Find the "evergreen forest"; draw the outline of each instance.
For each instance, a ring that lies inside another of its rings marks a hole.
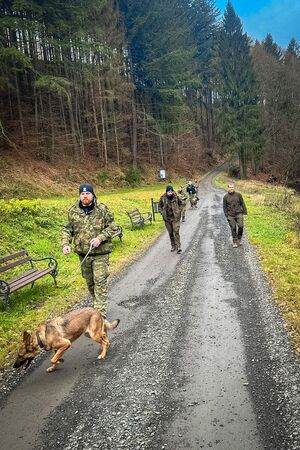
[[[94,158],[102,168],[111,163],[139,168],[145,163],[160,168],[178,167],[183,171],[191,166],[201,168],[218,159],[232,159],[237,176],[245,178],[249,172],[255,175],[260,171],[268,171],[274,178],[285,182],[300,178],[300,46],[292,36],[287,49],[280,48],[269,33],[261,42],[252,40],[243,30],[243,25],[229,0],[223,17],[211,0],[0,0],[0,150],[4,152],[29,152],[33,158],[49,162],[60,160],[80,160],[87,157]]]

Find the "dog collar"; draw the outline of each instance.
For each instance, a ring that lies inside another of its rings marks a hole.
[[[40,348],[44,348],[45,347],[43,342],[42,341],[40,337],[39,332],[36,332],[36,334],[37,342]]]

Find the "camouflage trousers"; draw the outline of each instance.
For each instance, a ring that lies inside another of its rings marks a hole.
[[[189,194],[189,196],[190,204],[191,208],[197,208],[197,195],[196,193],[194,194]]]
[[[81,267],[82,275],[85,279],[87,284],[88,289],[93,299],[93,307],[102,312],[105,316],[106,312],[107,290],[107,279],[109,275],[109,254],[102,255],[88,256]],[[80,255],[79,254],[80,262],[83,260],[84,256]]]
[[[184,203],[181,207],[181,217],[183,221],[185,220],[186,208],[186,204]]]
[[[180,221],[165,221],[165,225],[169,234],[170,239],[171,243],[171,247],[174,248],[178,249],[181,248],[180,237],[179,233],[180,225]]]

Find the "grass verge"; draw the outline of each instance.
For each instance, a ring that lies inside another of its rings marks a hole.
[[[287,329],[291,336],[291,342],[300,356],[300,232],[300,198],[292,190],[255,181],[235,180],[236,189],[243,194],[248,210],[248,214],[245,218],[248,239],[256,246],[258,255],[263,269],[266,273],[270,281],[276,302],[282,312]],[[225,189],[229,180],[225,175],[221,174],[215,180],[216,184]]]
[[[0,201],[1,226],[0,231],[0,255],[4,256],[25,247],[31,256],[38,258],[53,255],[58,261],[59,274],[57,279],[59,287],[55,290],[52,278],[48,276],[37,281],[32,289],[28,286],[11,295],[10,300],[10,307],[6,311],[0,300],[0,369],[9,366],[13,360],[23,330],[33,330],[37,324],[46,318],[60,314],[79,301],[86,291],[85,283],[81,276],[77,255],[73,254],[68,257],[64,257],[61,252],[60,243],[61,225],[66,221],[68,208],[76,201],[77,197],[57,197],[44,199]],[[124,236],[122,245],[117,237],[113,242],[114,248],[110,258],[111,273],[116,272],[141,251],[151,245],[164,228],[163,220],[156,214],[156,221],[151,225],[145,225],[144,229],[137,228],[131,232],[130,222],[125,211],[138,208],[142,211],[151,211],[151,198],[157,201],[165,188],[165,184],[156,184],[144,188],[124,189],[111,193],[97,193],[99,200],[106,204],[114,214],[116,223],[123,227]],[[0,278],[5,279],[5,272]]]

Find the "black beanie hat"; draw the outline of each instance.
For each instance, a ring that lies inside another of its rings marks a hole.
[[[173,191],[174,191],[173,186],[169,185],[166,187],[166,192]]]
[[[90,183],[85,182],[81,184],[79,188],[79,193],[81,194],[83,192],[88,192],[94,195],[95,195],[92,185],[88,184]]]

